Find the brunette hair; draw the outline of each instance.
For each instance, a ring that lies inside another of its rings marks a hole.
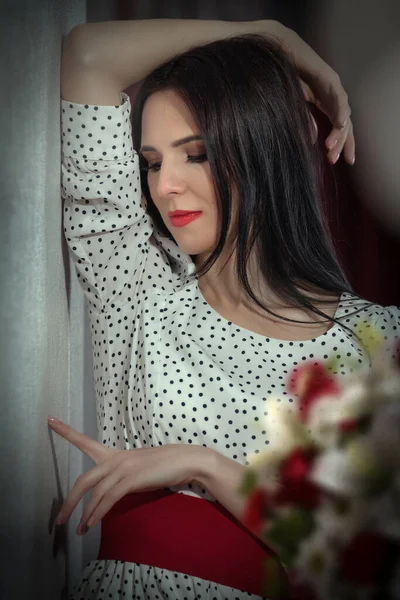
[[[232,214],[232,191],[239,197],[236,248],[236,267],[240,283],[250,298],[268,313],[278,316],[252,291],[247,274],[247,263],[250,250],[255,252],[260,274],[277,295],[290,305],[307,309],[343,326],[360,340],[354,331],[316,307],[305,292],[309,290],[320,303],[329,302],[325,295],[355,294],[337,258],[321,202],[321,173],[322,149],[312,138],[313,122],[300,83],[296,69],[289,58],[274,41],[258,35],[249,34],[229,38],[193,48],[156,68],[143,82],[135,99],[133,110],[133,134],[135,149],[140,148],[142,112],[146,101],[153,93],[172,89],[181,97],[191,112],[203,137],[220,209],[221,227],[218,245],[197,272],[198,276],[207,272],[220,255],[226,242]],[[167,237],[172,238],[151,198],[144,169],[141,174],[143,192],[147,200],[147,209],[155,224]],[[304,322],[280,317],[285,320],[298,323]]]

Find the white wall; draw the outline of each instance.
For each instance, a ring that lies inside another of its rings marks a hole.
[[[1,384],[0,453],[2,463],[0,487],[1,501],[0,596],[2,600],[57,599],[65,597],[62,591],[75,566],[69,558],[75,550],[62,528],[56,536],[52,523],[76,469],[81,470],[81,457],[77,456],[70,472],[68,443],[49,434],[46,415],[52,414],[78,427],[83,425],[86,414],[83,408],[84,388],[82,372],[86,339],[83,316],[83,299],[77,291],[62,236],[60,187],[59,78],[61,36],[86,18],[85,2],[81,0],[2,0],[0,8],[0,251],[0,306],[1,340],[0,379]]]

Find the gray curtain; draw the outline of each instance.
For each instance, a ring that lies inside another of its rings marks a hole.
[[[79,292],[62,236],[60,186],[59,77],[61,37],[77,23],[85,21],[86,9],[84,0],[6,0],[2,0],[0,7],[0,100],[1,104],[0,119],[0,228],[1,408],[0,454],[2,463],[0,487],[1,507],[1,551],[0,596],[2,600],[57,599],[66,597],[68,583],[81,569],[83,551],[80,539],[75,536],[78,514],[73,518],[73,526],[54,531],[53,520],[65,496],[83,467],[82,457],[61,438],[55,439],[47,428],[47,416],[51,413],[83,431],[92,420],[90,346],[82,296]]]

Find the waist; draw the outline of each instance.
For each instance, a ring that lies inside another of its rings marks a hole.
[[[266,577],[266,560],[275,560],[283,583],[283,573],[275,554],[219,504],[185,494],[161,490],[151,492],[142,492],[127,495],[116,504],[112,508],[102,520],[100,546],[98,560],[120,560],[126,562],[134,562],[182,573],[261,596],[272,595]]]

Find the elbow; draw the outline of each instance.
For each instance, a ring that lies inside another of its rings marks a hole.
[[[86,24],[78,24],[71,29],[62,39],[62,60],[65,61],[78,63],[83,66],[88,66],[90,61],[90,54],[88,49]]]

